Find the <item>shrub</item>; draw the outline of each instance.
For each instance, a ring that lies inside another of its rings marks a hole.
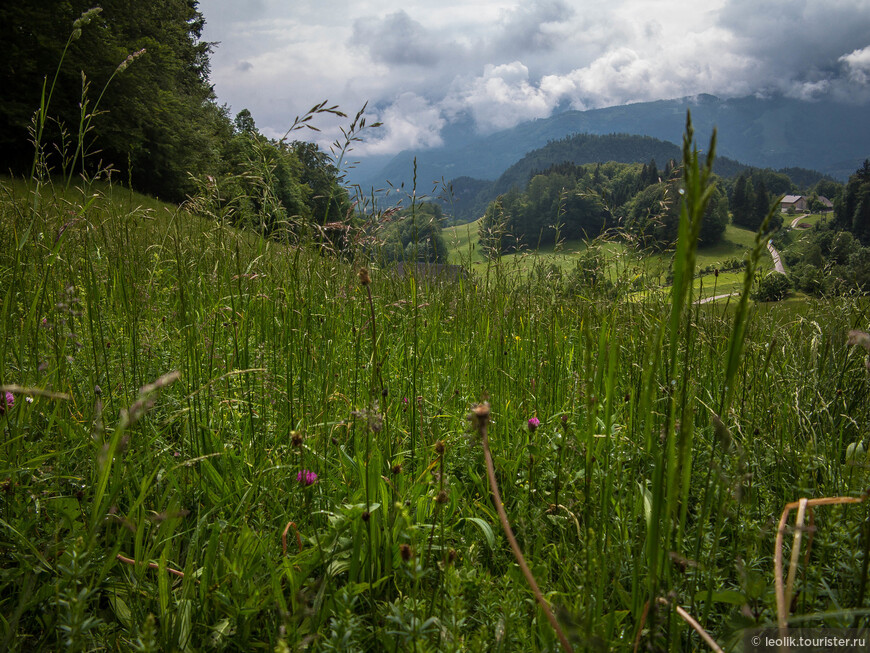
[[[791,286],[787,276],[776,272],[770,272],[758,282],[756,290],[752,295],[752,299],[763,302],[778,301],[784,298],[787,294]]]

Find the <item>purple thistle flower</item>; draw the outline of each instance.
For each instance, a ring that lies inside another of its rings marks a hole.
[[[305,486],[309,486],[315,483],[318,477],[316,473],[312,471],[307,470],[303,470],[297,473],[297,481]]]
[[[0,415],[4,415],[6,411],[14,406],[14,395],[10,392],[6,391],[4,396],[0,395]]]
[[[533,417],[528,420],[528,428],[530,432],[536,431],[540,424],[540,420],[536,417]]]

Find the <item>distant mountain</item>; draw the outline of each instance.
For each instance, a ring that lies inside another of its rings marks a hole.
[[[465,177],[494,180],[528,152],[573,134],[632,134],[652,137],[676,144],[680,143],[685,126],[686,112],[690,108],[699,146],[705,148],[714,126],[718,128],[718,154],[757,167],[784,168],[799,167],[817,170],[841,180],[848,178],[870,154],[870,107],[826,101],[805,101],[783,97],[720,99],[708,94],[678,99],[626,105],[586,111],[567,111],[548,118],[522,123],[513,128],[484,136],[473,134],[464,123],[458,128],[462,133],[453,134],[450,127],[444,128],[445,147],[401,152],[379,171],[358,180],[363,187],[382,188],[388,179],[394,186],[410,186],[415,157],[417,162],[418,191],[429,193],[434,182]]]

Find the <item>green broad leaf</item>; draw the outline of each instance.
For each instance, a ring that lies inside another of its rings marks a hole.
[[[847,464],[860,465],[867,462],[868,455],[862,442],[858,441],[859,442],[854,442],[848,445],[845,458]]]
[[[133,624],[131,618],[132,614],[130,609],[126,602],[116,594],[109,594],[109,600],[113,611],[117,618],[124,626],[132,631],[133,629]]]
[[[645,520],[648,528],[650,527],[652,518],[652,507],[653,499],[651,493],[647,487],[639,482],[637,482],[638,487],[642,497]]]
[[[168,575],[166,571],[167,565],[167,555],[169,544],[167,543],[162,552],[159,562],[159,566],[157,571],[158,579],[158,599],[161,618],[165,618],[168,612],[170,600]]]
[[[747,603],[747,598],[744,593],[737,590],[721,590],[723,591],[714,592],[711,597],[711,601],[715,603],[725,603],[739,606]],[[695,600],[698,601],[705,601],[707,598],[707,590],[703,590],[696,593]]]
[[[199,465],[200,474],[209,482],[208,490],[217,490],[218,494],[213,498],[218,502],[224,498],[228,492],[226,483],[223,478],[214,467],[209,460],[202,460]]]
[[[365,593],[371,589],[377,589],[391,578],[388,576],[383,576],[372,583],[364,582],[350,582],[343,586],[343,590],[348,592],[350,597]]]
[[[224,618],[212,627],[212,631],[210,637],[210,642],[213,647],[218,648],[224,646],[227,638],[233,634],[235,630],[229,618]]]
[[[606,615],[605,614],[605,619],[611,622],[613,627],[619,627],[630,613],[630,610],[616,610]]]
[[[487,542],[489,549],[495,551],[495,535],[489,523],[480,518],[474,517],[467,517],[464,521],[473,523],[479,528]]]
[[[176,621],[178,632],[178,648],[182,651],[187,650],[190,644],[192,625],[192,601],[188,599],[183,599],[178,602],[176,610]]]
[[[350,560],[337,560],[330,563],[327,568],[327,575],[330,577],[334,577],[339,575],[349,570],[350,568]]]

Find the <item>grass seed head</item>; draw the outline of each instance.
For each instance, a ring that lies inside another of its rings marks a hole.
[[[473,406],[471,411],[467,417],[473,428],[479,432],[487,427],[490,416],[490,404],[486,400]]]

